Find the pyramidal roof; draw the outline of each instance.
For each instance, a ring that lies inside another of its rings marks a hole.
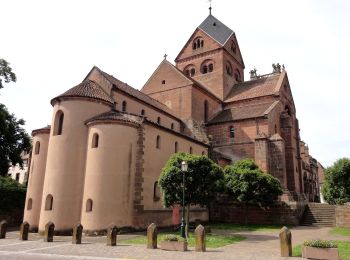
[[[199,26],[198,28],[202,30],[216,41],[222,45],[224,45],[229,38],[234,32],[228,27],[212,15],[210,14]]]

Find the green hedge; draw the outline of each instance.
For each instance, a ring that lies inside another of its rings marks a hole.
[[[10,211],[16,209],[22,209],[24,208],[26,193],[26,188],[25,186],[18,183],[14,180],[8,177],[4,177],[0,176],[0,211],[3,212]]]

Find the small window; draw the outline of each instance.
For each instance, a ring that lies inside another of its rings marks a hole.
[[[193,64],[189,64],[191,65],[186,66],[184,70],[184,74],[189,77],[191,77],[195,76],[196,72],[195,66]]]
[[[235,73],[235,79],[237,82],[241,82],[241,74],[240,73],[236,68]]]
[[[40,152],[40,143],[38,140],[35,145],[35,154],[39,154]]]
[[[56,113],[54,123],[54,128],[53,135],[62,135],[63,127],[64,117],[64,113],[60,110],[59,109]]]
[[[158,181],[157,180],[154,184],[153,191],[153,200],[155,201],[159,201],[160,197],[160,190],[158,185]]]
[[[203,38],[199,37],[197,38],[193,41],[193,42],[192,46],[193,50],[200,49],[198,48],[203,48],[204,44],[204,42]]]
[[[230,62],[227,62],[226,65],[226,73],[231,76],[233,75],[233,73],[232,66]]]
[[[212,60],[206,60],[202,63],[201,68],[201,73],[204,74],[212,72],[214,67],[213,62]]]
[[[179,152],[178,151],[178,142],[176,140],[175,145],[175,153]]]
[[[93,201],[90,199],[88,199],[86,203],[86,212],[91,212],[93,207]]]
[[[32,208],[32,203],[33,203],[31,198],[29,198],[27,202],[27,210],[31,210]]]
[[[160,136],[158,135],[156,139],[156,148],[159,149],[160,149]]]
[[[212,72],[213,70],[213,65],[211,62],[208,66],[208,72]]]
[[[195,68],[192,68],[190,71],[190,75],[192,78],[195,74]]]
[[[92,140],[92,146],[90,147],[94,148],[97,148],[99,145],[99,136],[96,132],[95,134],[94,132]]]
[[[47,195],[45,203],[45,210],[47,211],[51,211],[53,208],[53,197],[50,193],[49,195]]]
[[[162,84],[165,84],[167,82],[164,80],[162,80]]]
[[[236,45],[234,41],[231,42],[231,47],[230,47],[232,52],[235,53],[236,53]]]
[[[145,116],[145,110],[143,108],[141,111],[141,116]]]
[[[122,112],[126,112],[127,110],[127,103],[128,102],[124,101],[122,103]]]
[[[230,126],[229,129],[229,134],[230,138],[234,138],[235,136],[235,131],[233,126]]]
[[[208,73],[208,66],[206,65],[204,65],[202,69],[202,73],[204,74]]]
[[[189,152],[191,155],[193,153],[193,149],[194,148],[190,147]]]
[[[171,123],[171,130],[174,130],[174,123]]]
[[[157,124],[159,124],[160,126],[161,122],[161,118],[159,116],[157,119]]]
[[[19,182],[20,174],[21,173],[16,173],[16,181]]]

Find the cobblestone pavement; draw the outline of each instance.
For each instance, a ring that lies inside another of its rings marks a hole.
[[[30,234],[29,241],[18,241],[18,231],[14,231],[7,234],[7,239],[0,239],[0,259],[8,260],[21,259],[39,260],[46,259],[84,259],[99,260],[122,259],[162,260],[171,259],[183,260],[200,259],[265,260],[283,260],[291,259],[296,260],[302,258],[281,258],[279,255],[279,246],[278,231],[260,232],[262,231],[246,232],[234,232],[236,234],[240,234],[247,237],[247,239],[238,243],[215,249],[209,249],[205,253],[195,252],[193,248],[186,252],[180,252],[164,251],[159,249],[153,250],[145,248],[145,245],[129,245],[123,244],[123,240],[137,236],[136,234],[118,235],[117,247],[108,247],[105,245],[106,237],[83,237],[83,244],[79,245],[75,245],[71,244],[71,237],[55,236],[53,243],[45,243],[40,235],[34,234]],[[292,240],[294,245],[300,244],[305,240],[314,238],[350,240],[349,237],[334,236],[329,234],[330,228],[304,227],[292,228]],[[229,230],[216,230],[219,232],[228,234],[233,232]]]

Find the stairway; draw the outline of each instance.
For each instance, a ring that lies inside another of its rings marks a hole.
[[[335,206],[333,205],[317,203],[308,203],[305,208],[305,210],[301,221],[301,225],[304,226],[309,226],[311,225],[327,227],[331,227],[335,226]]]

